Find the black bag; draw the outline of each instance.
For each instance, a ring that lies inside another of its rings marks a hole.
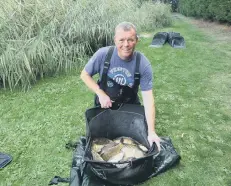
[[[173,32],[169,32],[168,35],[168,43],[174,48],[185,48],[185,42],[184,37],[179,34],[181,33]]]
[[[157,47],[155,48],[162,47],[167,41],[168,37],[168,33],[166,32],[159,32],[154,35],[151,45],[149,46],[151,47]]]
[[[129,104],[125,104],[120,106],[117,110],[105,109],[98,107],[87,110],[85,114],[86,118],[86,138],[81,138],[74,153],[71,175],[71,186],[86,186],[97,185],[101,186],[105,185],[107,186],[132,185],[141,183],[158,174],[165,171],[180,161],[180,157],[175,150],[169,138],[162,137],[161,148],[162,149],[159,154],[155,145],[150,150],[147,156],[145,157],[133,160],[123,163],[116,163],[118,164],[122,164],[122,168],[118,168],[115,163],[100,162],[92,160],[90,149],[92,139],[102,137],[112,139],[123,136],[131,137],[146,147],[150,148],[147,138],[147,126],[144,114],[144,107],[139,105]]]
[[[89,169],[98,177],[106,181],[114,184],[118,184],[129,185],[138,184],[147,180],[149,176],[153,173],[153,161],[152,161],[154,154],[157,154],[157,148],[150,152],[145,157],[133,160],[123,163],[111,163],[95,161],[92,160],[91,149],[91,145],[92,139],[102,137],[110,139],[114,139],[123,136],[130,137],[137,141],[148,148],[150,148],[147,139],[147,126],[143,115],[133,112],[107,109],[102,112],[94,117],[90,121],[87,125],[87,144],[84,157],[84,160],[88,169]],[[117,168],[121,166],[123,168]]]
[[[147,126],[144,115],[144,110],[143,106],[131,104],[125,104],[120,106],[117,110],[104,109],[97,107],[87,110],[85,114],[86,118],[86,137],[81,137],[77,143],[74,150],[69,182],[71,186],[127,186],[141,183],[169,169],[178,163],[180,159],[180,157],[175,150],[169,137],[161,137],[162,140],[161,145],[161,151],[157,153],[157,149],[154,144],[151,149],[147,140]],[[113,139],[121,136],[126,136],[134,139],[150,149],[147,156],[126,162],[120,163],[113,163],[101,162],[92,160],[92,157],[90,149],[91,143],[93,138],[102,137]],[[59,177],[54,177],[55,183],[60,180],[60,181],[64,180]],[[122,166],[115,166],[119,164]]]
[[[186,46],[185,47],[185,42],[184,37],[179,34],[181,33],[173,32],[159,32],[154,35],[151,45],[149,46],[152,47],[157,47],[155,48],[162,47],[167,41],[171,47],[176,48],[185,48]]]
[[[120,184],[115,184],[111,183],[104,179],[99,178],[95,173],[91,171],[89,166],[86,166],[86,164],[84,161],[84,156],[86,148],[87,143],[85,137],[81,137],[74,151],[73,155],[73,159],[72,166],[70,174],[70,186],[123,186]],[[178,164],[180,160],[180,157],[175,150],[171,141],[170,138],[166,137],[161,137],[162,140],[161,145],[161,149],[160,153],[156,156],[153,156],[153,173],[147,178],[149,179],[158,175],[168,170]]]

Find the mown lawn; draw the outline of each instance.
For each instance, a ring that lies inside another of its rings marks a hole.
[[[156,185],[161,186],[220,186],[231,185],[231,110],[231,65],[230,61],[231,53],[231,45],[227,42],[220,43],[216,38],[204,33],[194,26],[190,24],[188,19],[178,15],[172,27],[162,29],[149,33],[150,37],[142,37],[137,49],[144,53],[151,60],[154,72],[155,82],[154,90],[156,105],[156,128],[160,136],[170,136],[182,159],[178,166],[146,182],[142,186]],[[46,186],[54,175],[58,175],[68,178],[71,164],[72,151],[65,149],[65,144],[69,141],[75,141],[85,134],[85,123],[84,112],[94,104],[92,100],[93,94],[80,82],[79,73],[73,73],[68,76],[64,76],[44,79],[27,92],[11,92],[4,90],[0,90],[0,152],[10,153],[13,157],[12,163],[0,171],[0,186]],[[171,31],[180,32],[186,42],[186,49],[175,49],[167,44],[161,48],[149,48],[153,35],[158,31]],[[62,186],[69,184],[58,184]]]

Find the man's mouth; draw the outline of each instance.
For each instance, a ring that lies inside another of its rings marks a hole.
[[[126,53],[130,53],[132,51],[130,50],[121,50]]]

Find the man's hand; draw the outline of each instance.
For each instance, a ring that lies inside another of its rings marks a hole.
[[[88,73],[84,68],[81,73],[81,76],[80,76],[83,81],[92,91],[96,93],[99,98],[99,101],[102,108],[108,108],[112,107],[112,104],[113,100],[112,102],[110,98],[102,89],[101,90],[99,86],[94,80]]]
[[[157,143],[156,144],[159,152],[161,148],[160,146],[160,142],[161,140],[155,132],[150,133],[148,136],[148,140],[151,147],[153,144],[153,143]]]
[[[113,102],[110,98],[103,90],[99,89],[97,92],[97,93],[101,107],[102,108],[108,108],[112,107],[112,102]]]

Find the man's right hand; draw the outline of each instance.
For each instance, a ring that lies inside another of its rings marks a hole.
[[[101,107],[102,108],[108,108],[112,107],[112,102],[113,102],[110,98],[103,90],[99,89],[97,92],[97,96],[98,96]]]
[[[81,76],[80,76],[83,81],[92,91],[96,93],[99,99],[99,101],[102,109],[103,108],[108,108],[112,107],[112,102],[113,102],[107,94],[101,89],[100,88],[99,86],[94,80],[88,73],[84,68],[82,72],[81,71]]]

